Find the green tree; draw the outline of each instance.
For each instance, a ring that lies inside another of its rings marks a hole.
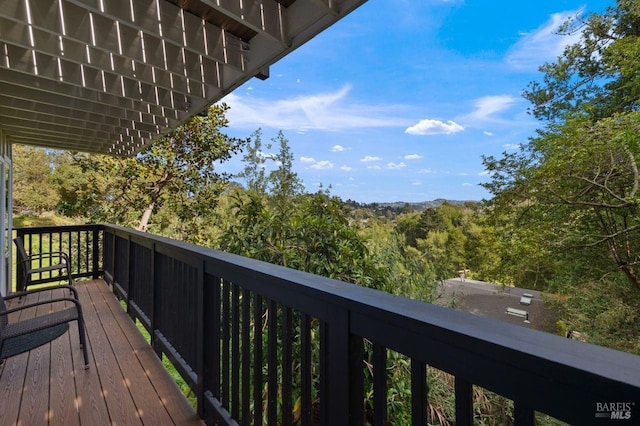
[[[39,148],[21,145],[13,145],[13,174],[14,178],[13,191],[13,199],[14,209],[19,212],[24,211],[32,211],[36,213],[55,210],[59,199],[55,186],[52,182],[51,178],[56,166],[55,159],[58,154]]]
[[[595,280],[602,272],[621,271],[635,288],[640,289],[640,276],[637,270],[640,245],[636,237],[639,224],[638,209],[639,114],[640,75],[637,61],[640,30],[640,4],[636,1],[620,0],[616,7],[610,7],[602,14],[593,14],[583,21],[574,20],[564,25],[563,31],[581,30],[581,41],[567,48],[558,60],[541,68],[544,73],[543,82],[532,82],[524,96],[533,102],[532,112],[540,119],[548,120],[545,127],[516,153],[504,154],[502,158],[486,157],[483,162],[493,177],[485,186],[494,196],[492,202],[492,213],[513,219],[514,225],[501,228],[511,234],[504,236],[505,240],[516,241],[530,253],[549,254],[546,258],[538,257],[535,266],[540,278],[566,268],[589,270]],[[551,257],[564,261],[562,265],[555,264]],[[580,268],[580,263],[589,264],[589,268]],[[608,258],[608,267],[602,262]]]
[[[175,217],[185,221],[207,214],[214,208],[217,195],[222,191],[229,176],[217,172],[216,165],[227,160],[241,149],[247,141],[226,136],[221,130],[229,124],[224,113],[229,109],[224,103],[209,107],[207,117],[195,116],[189,121],[158,140],[135,158],[122,159],[105,156],[77,156],[78,163],[88,175],[87,188],[94,196],[86,207],[93,217],[104,220],[114,220],[119,223],[136,224],[137,229],[146,231],[152,214],[164,206],[170,207]]]
[[[506,156],[498,161],[489,159],[484,163],[494,174],[491,184],[486,185],[494,194],[493,202],[499,212],[517,218],[520,227],[511,231],[521,236],[532,231],[538,234],[539,245],[555,254],[564,250],[577,250],[585,255],[590,254],[595,256],[588,261],[593,265],[598,265],[603,257],[613,261],[613,266],[624,273],[632,284],[640,290],[640,276],[638,270],[640,247],[637,233],[640,228],[639,208],[640,204],[638,164],[640,160],[640,111],[591,122],[584,118],[571,119],[562,124],[555,125],[530,142],[527,152]]]
[[[270,172],[268,178],[270,194],[276,198],[278,202],[282,202],[292,198],[303,193],[304,187],[297,174],[293,170],[293,163],[294,157],[289,145],[289,141],[285,137],[282,131],[279,131],[277,136],[271,140],[273,143],[279,145],[279,152],[271,157],[275,161],[277,165],[276,169]]]
[[[236,175],[236,176],[245,180],[246,184],[248,190],[261,194],[266,194],[268,184],[265,170],[267,158],[270,158],[270,154],[266,154],[263,149],[262,138],[262,129],[257,129],[250,137],[246,148],[246,152],[243,157],[244,170]],[[271,144],[267,144],[266,147],[267,150],[271,149]]]
[[[87,199],[91,197],[88,187],[87,176],[75,161],[75,154],[65,152],[56,157],[56,165],[51,177],[52,182],[55,187],[59,197],[57,211],[66,216],[71,217],[90,217],[84,209],[88,205]]]
[[[567,47],[562,56],[552,63],[543,64],[540,69],[544,74],[543,81],[533,81],[523,95],[533,103],[531,111],[539,119],[555,121],[561,121],[576,114],[587,115],[594,119],[611,116],[616,113],[635,111],[640,105],[640,62],[636,60],[640,55],[640,3],[636,0],[618,0],[616,7],[610,7],[603,13],[589,15],[585,20],[577,17],[566,22],[560,29],[560,33],[569,34],[580,33],[581,37],[580,42]]]

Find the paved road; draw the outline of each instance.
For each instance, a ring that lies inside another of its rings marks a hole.
[[[540,298],[540,292],[534,290],[510,287],[503,287],[503,286],[481,281],[466,279],[463,281],[459,278],[445,280],[447,287],[451,287],[457,291],[462,289],[466,294],[479,293],[485,294],[488,293],[499,293],[510,294],[519,297],[525,293],[532,294],[536,298]]]

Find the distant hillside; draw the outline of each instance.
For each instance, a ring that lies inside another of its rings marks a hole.
[[[382,208],[390,208],[394,210],[403,210],[407,204],[408,204],[412,211],[416,212],[420,212],[430,208],[440,207],[439,206],[446,202],[450,204],[457,205],[461,205],[467,203],[477,204],[479,202],[473,201],[462,201],[456,200],[436,199],[436,200],[412,203],[401,202],[381,203],[373,203],[366,206],[371,206],[376,205]]]
[[[402,201],[398,201],[391,203],[358,203],[349,199],[346,203],[355,208],[362,208],[378,212],[389,211],[395,213],[401,213],[407,210],[407,205],[411,212],[422,212],[427,209],[441,206],[443,203],[447,203],[457,205],[467,204],[476,205],[481,204],[477,201],[446,200],[442,198],[438,198],[437,200],[427,201],[422,201],[418,203],[409,203]]]
[[[414,202],[411,203],[398,201],[399,202],[388,202],[360,203],[350,200],[344,202],[354,208],[366,209],[379,214],[390,214],[394,215],[402,213],[408,210],[412,212],[421,212],[426,210],[426,209],[439,207],[441,205],[446,202],[453,205],[465,205],[476,206],[481,203],[477,201],[465,201],[455,200],[437,199],[432,201]]]

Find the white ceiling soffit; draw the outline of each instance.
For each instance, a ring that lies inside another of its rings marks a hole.
[[[95,152],[117,155],[134,155],[155,138],[200,112],[254,76],[268,78],[268,67],[361,5],[367,0],[1,0],[0,13],[0,127],[10,142],[67,150]]]

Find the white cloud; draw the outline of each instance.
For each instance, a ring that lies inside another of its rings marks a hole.
[[[368,105],[356,103],[348,98],[351,87],[347,85],[336,91],[282,99],[271,100],[248,97],[242,97],[232,93],[226,96],[223,100],[230,108],[226,115],[229,120],[230,127],[255,129],[257,127],[268,127],[280,130],[308,130],[341,131],[353,129],[365,129],[391,127],[404,127],[409,124],[408,120],[399,113],[407,107],[395,105]],[[393,112],[398,112],[396,117]]]
[[[368,156],[368,155],[363,158],[359,160],[362,162],[367,162],[380,161],[381,159],[380,157],[374,156]]]
[[[334,164],[329,161],[325,160],[321,160],[323,161],[319,161],[311,166],[309,166],[313,169],[321,170],[330,169],[334,167]]]
[[[332,152],[342,152],[346,150],[343,146],[339,145],[334,145],[331,149]]]
[[[466,116],[466,119],[486,121],[491,120],[493,115],[508,109],[518,100],[510,95],[497,95],[495,96],[487,96],[479,98],[474,101],[475,109],[474,111]]]
[[[315,159],[311,157],[307,157],[301,156],[300,159],[301,162],[306,163],[314,163],[315,161]]]
[[[495,134],[489,131],[484,131],[484,133],[483,131],[484,135],[488,136],[492,136]]]
[[[503,147],[508,150],[515,150],[519,149],[521,145],[519,144],[513,144],[510,143],[503,145]]]
[[[379,170],[382,168],[378,165],[372,165],[374,166],[369,166],[366,168],[373,170]]]
[[[340,167],[341,170],[346,171],[351,171],[353,170],[352,167],[351,167],[344,165]]]
[[[431,174],[435,173],[432,169],[428,169],[422,169],[417,172],[420,174]]]
[[[387,164],[387,168],[392,169],[399,169],[407,167],[405,166],[407,165],[403,162],[398,163],[390,162]]]
[[[448,134],[459,132],[464,130],[464,127],[450,120],[446,122],[432,119],[425,119],[420,121],[416,124],[407,128],[404,133],[415,135],[425,135]]]
[[[475,184],[466,182],[461,185],[467,187],[475,186]]]
[[[419,186],[423,184],[421,181],[414,181],[410,184],[414,186]]]
[[[581,9],[577,11],[566,11],[552,14],[547,22],[533,31],[524,35],[510,50],[507,54],[506,58],[506,62],[514,68],[518,70],[529,71],[536,71],[540,65],[546,62],[554,61],[557,57],[561,55],[566,46],[578,42],[580,36],[579,32],[569,35],[559,35],[557,31],[560,25],[568,19],[581,13]]]
[[[490,176],[491,174],[491,172],[487,170],[485,170],[483,171],[479,173],[478,172],[478,176]]]
[[[421,159],[424,157],[418,154],[409,154],[404,156],[404,159],[408,160],[412,160]]]

